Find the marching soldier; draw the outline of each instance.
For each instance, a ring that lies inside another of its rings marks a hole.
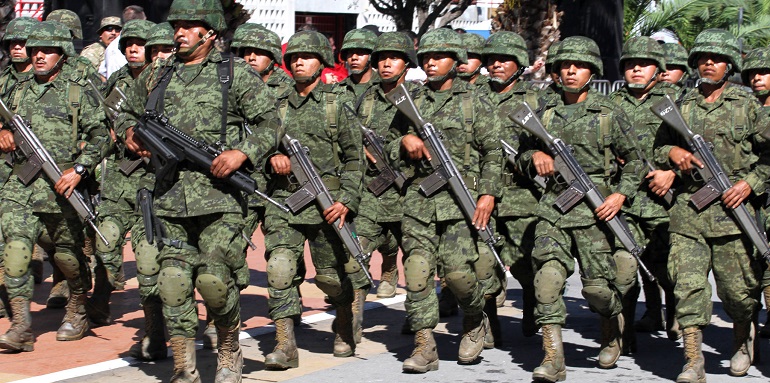
[[[468,59],[467,63],[458,64],[457,69],[457,77],[474,85],[481,86],[486,85],[489,80],[488,76],[481,75],[481,70],[485,65],[482,56],[482,51],[485,44],[484,38],[477,34],[473,33],[464,33],[460,35],[464,47],[466,48]]]
[[[667,82],[675,85],[680,88],[684,87],[687,76],[690,72],[687,62],[688,58],[688,52],[681,44],[673,43],[664,43],[663,47],[665,54],[666,66],[666,70],[660,72],[658,81],[663,82]]]

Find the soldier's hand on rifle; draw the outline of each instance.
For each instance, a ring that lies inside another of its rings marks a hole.
[[[289,175],[291,172],[291,162],[289,157],[283,154],[277,154],[272,156],[269,161],[274,173],[281,175]]]
[[[0,130],[0,149],[4,152],[13,152],[16,148],[12,132],[8,130]]]
[[[674,146],[669,153],[669,158],[680,170],[688,172],[693,169],[694,165],[702,169],[704,166],[692,153],[686,150],[676,146]]]
[[[604,203],[598,207],[595,211],[596,214],[599,219],[604,221],[608,221],[615,217],[616,214],[621,210],[622,206],[626,199],[625,195],[618,193],[613,193],[605,199]]]
[[[376,160],[371,154],[368,150],[369,149],[364,148],[364,150],[366,157],[371,164],[376,164],[377,162]]]
[[[655,170],[649,172],[645,178],[649,180],[648,186],[652,192],[659,196],[663,197],[668,191],[671,187],[677,174],[670,170]]]
[[[723,203],[728,207],[734,209],[738,207],[750,194],[752,190],[748,183],[744,180],[740,180],[727,190],[723,193],[722,198]]]
[[[151,153],[144,148],[141,142],[138,138],[134,136],[134,129],[135,128],[131,127],[126,130],[126,138],[125,140],[127,148],[138,155],[144,157],[150,157]]]
[[[244,153],[239,150],[233,150],[225,150],[213,160],[210,170],[215,177],[221,178],[225,178],[233,172],[239,169],[248,158]]]
[[[423,140],[416,136],[412,134],[408,134],[402,138],[401,145],[403,149],[406,153],[409,158],[413,160],[419,160],[425,157],[428,161],[432,160],[429,152],[425,146]]]
[[[479,197],[477,202],[477,206],[473,216],[472,223],[478,231],[486,228],[495,205],[494,196],[488,195],[483,195]]]
[[[323,213],[325,219],[329,224],[333,224],[338,218],[340,221],[339,228],[341,229],[345,221],[346,216],[349,210],[345,205],[340,202],[335,202],[333,205],[326,209]]]
[[[65,197],[65,198],[69,198],[72,193],[81,180],[82,179],[81,175],[77,174],[74,170],[74,168],[70,168],[64,171],[63,171],[62,175],[58,181],[54,186],[57,193]]]
[[[538,175],[543,177],[552,176],[554,173],[554,159],[549,155],[541,151],[537,151],[532,156],[532,162]]]

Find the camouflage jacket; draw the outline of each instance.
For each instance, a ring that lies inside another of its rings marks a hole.
[[[281,100],[284,115],[282,131],[296,139],[304,146],[308,148],[310,157],[335,201],[341,202],[355,214],[358,210],[360,201],[363,164],[362,136],[360,130],[349,123],[343,109],[341,95],[338,88],[331,84],[319,83],[306,97],[302,97],[295,91],[290,93],[285,103]],[[289,224],[321,224],[323,220],[320,208],[316,203],[310,205],[295,215],[288,216]],[[272,180],[273,195],[281,199],[288,197],[296,190],[297,186],[292,177],[267,174]],[[334,115],[327,115],[327,109],[336,104]],[[335,119],[333,131],[330,119]]]
[[[105,57],[106,47],[100,40],[82,49],[80,56],[85,58],[89,60],[94,68],[98,70],[98,68]]]
[[[366,83],[355,84],[350,76],[349,76],[342,81],[336,84],[337,87],[341,88],[346,102],[350,102],[354,103],[370,88],[377,85],[381,80],[378,73],[373,69],[370,81]]]
[[[499,198],[502,194],[502,186],[500,180],[502,157],[500,138],[500,124],[489,100],[478,92],[475,86],[459,79],[455,79],[450,90],[434,92],[428,85],[418,88],[414,97],[415,103],[424,119],[434,125],[442,134],[442,140],[453,161],[462,174],[466,184],[474,196],[489,195]],[[409,160],[401,156],[401,139],[407,134],[417,134],[417,129],[410,125],[406,126],[392,127],[386,149],[391,161],[409,176],[413,176],[407,189],[404,202],[406,215],[426,223],[437,221],[461,220],[465,217],[447,188],[443,188],[427,198],[419,190],[419,183],[433,172],[427,162]],[[470,100],[472,116],[470,125],[464,120],[463,99]]]
[[[72,168],[75,163],[83,164],[91,175],[96,166],[106,154],[112,144],[106,125],[106,118],[90,88],[81,74],[71,66],[64,66],[60,74],[51,82],[44,84],[38,84],[33,76],[28,76],[18,83],[10,97],[10,107],[25,120],[29,121],[32,130],[62,171]],[[17,177],[12,177],[1,190],[2,198],[30,207],[34,212],[45,213],[60,213],[70,206],[65,198],[54,191],[52,182],[42,173],[26,188]],[[15,161],[13,171],[16,175],[27,165],[28,161],[18,150],[14,155]],[[73,127],[73,106],[70,101],[70,94],[76,87],[80,93],[77,111],[77,120]],[[93,179],[87,178],[81,181],[81,187]]]
[[[277,100],[288,96],[288,94],[292,92],[294,88],[295,81],[284,71],[278,67],[276,67],[273,72],[268,78],[266,83],[268,87],[273,93]]]
[[[749,93],[732,84],[728,84],[716,102],[708,103],[698,89],[692,89],[684,96],[680,110],[690,129],[713,145],[712,151],[733,183],[742,180],[747,181],[753,192],[754,197],[766,192],[766,182],[770,176],[770,135],[768,131],[768,117],[757,100]],[[718,198],[710,205],[699,212],[689,201],[691,195],[703,186],[703,182],[694,180],[691,176],[684,175],[682,179],[682,186],[677,189],[677,201],[670,213],[671,218],[670,231],[691,236],[715,237],[741,234],[740,229]],[[660,168],[669,169],[675,167],[669,160],[668,154],[674,146],[691,150],[685,141],[676,131],[665,125],[660,131],[655,144],[655,161]],[[747,204],[748,209],[753,211],[751,204]]]
[[[0,76],[0,96],[7,105],[11,106],[11,101],[8,97],[18,83],[28,76],[31,76],[32,71],[24,72],[17,72],[12,63],[5,68]],[[11,175],[12,170],[12,166],[5,161],[0,159],[0,187],[7,182]]]
[[[599,189],[603,196],[616,192],[626,196],[626,203],[631,203],[635,196],[638,188],[647,172],[642,161],[637,158],[635,141],[630,139],[623,133],[625,116],[622,109],[616,108],[607,97],[591,89],[586,100],[578,104],[565,106],[561,98],[553,98],[546,104],[542,118],[547,131],[554,137],[561,139],[572,147],[575,158]],[[584,199],[563,215],[554,205],[555,199],[566,189],[565,185],[549,180],[548,185],[536,209],[536,214],[559,227],[586,227],[597,223],[594,211]],[[530,134],[525,134],[521,140],[522,150],[518,161],[521,168],[527,172],[536,173],[532,164],[532,156],[537,150],[550,154],[545,144]],[[602,139],[601,128],[601,116],[606,112],[610,130],[607,139]],[[615,158],[625,159],[625,167],[619,168]],[[608,156],[610,161],[609,170],[605,165]],[[575,108],[570,114],[568,107]],[[606,173],[613,173],[609,178]]]
[[[163,113],[172,125],[196,139],[210,143],[221,141],[222,93],[218,72],[218,65],[223,59],[223,55],[213,49],[201,64],[186,65],[174,56],[144,71],[137,79],[134,87],[128,90],[124,111],[116,123],[116,135],[124,140],[126,130],[135,125],[144,111],[150,93],[158,84],[159,78],[168,70],[173,71],[163,99],[164,108]],[[227,123],[224,148],[238,150],[248,156],[243,168],[261,167],[265,159],[276,147],[275,134],[279,122],[275,109],[275,100],[268,88],[253,69],[241,59],[234,58],[231,81],[228,93]],[[174,217],[189,217],[220,213],[243,213],[244,196],[224,181],[210,176],[204,171],[183,163],[178,167],[176,176],[170,185],[158,185],[155,191],[155,208],[157,216]],[[243,130],[244,122],[249,125],[254,134],[245,137]]]
[[[651,111],[650,107],[661,100],[664,96],[668,95],[674,98],[679,89],[675,86],[664,82],[658,82],[641,101],[636,98],[624,87],[613,93],[609,96],[613,103],[622,108],[633,127],[633,131],[628,132],[637,143],[638,148],[642,151],[644,158],[654,166],[654,156],[653,147],[657,132],[663,124],[662,120]],[[650,190],[647,182],[643,182],[640,186],[636,196],[630,206],[622,210],[636,217],[649,218],[668,217],[666,202]]]

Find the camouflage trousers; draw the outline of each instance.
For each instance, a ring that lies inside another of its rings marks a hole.
[[[534,246],[535,230],[538,220],[537,216],[531,216],[527,217],[496,217],[496,225],[497,232],[506,240],[500,254],[501,258],[508,267],[512,275],[521,285],[525,289],[533,289],[534,271],[532,261],[532,253]]]
[[[137,222],[142,220],[135,214],[133,206],[128,206],[124,203],[120,203],[104,198],[98,208],[98,226],[103,235],[107,238],[110,244],[106,246],[97,236],[95,240],[96,256],[96,264],[94,268],[95,279],[100,279],[104,278],[111,287],[117,290],[122,290],[125,283],[125,277],[123,267],[123,247],[126,243],[126,235]]]
[[[735,322],[743,322],[751,320],[758,305],[760,282],[763,270],[766,266],[763,261],[756,260],[753,244],[746,236],[737,235],[709,238],[700,237],[694,238],[671,232],[671,249],[668,265],[669,276],[674,285],[674,292],[676,300],[676,314],[677,320],[682,328],[709,325],[712,313],[711,286],[708,279],[709,271],[713,271],[718,296],[722,301],[725,312]]]
[[[159,253],[158,246],[158,239],[153,239],[153,244],[149,244],[146,239],[146,233],[143,221],[140,217],[130,229],[132,250],[135,257],[137,268],[137,278],[139,294],[142,302],[144,302],[149,298],[158,298],[160,295],[157,284],[160,271],[160,262],[158,258]]]
[[[646,247],[640,258],[648,268],[663,289],[669,291],[674,287],[668,277],[667,267],[671,243],[668,230],[669,226],[669,217],[645,218],[629,215],[627,215],[629,227],[635,239],[642,245]],[[645,283],[649,282],[645,279]]]
[[[34,246],[39,240],[44,247],[54,248],[54,259],[64,273],[71,292],[78,294],[86,293],[91,287],[91,276],[87,258],[83,253],[84,233],[83,226],[76,212],[69,206],[63,206],[63,213],[33,213],[30,208],[10,201],[4,201],[3,211],[0,220],[6,245],[3,257],[3,262],[6,269],[5,282],[9,299],[19,297],[29,300],[33,295],[33,280],[30,276],[29,266]]]
[[[226,328],[240,326],[240,310],[239,291],[235,283],[235,271],[245,266],[245,260],[243,256],[246,243],[242,236],[244,225],[244,219],[241,214],[226,213],[201,216],[177,218],[159,217],[165,230],[165,236],[162,240],[163,246],[158,257],[161,269],[158,279],[158,288],[163,304],[163,312],[170,336],[195,337],[198,327],[198,315],[193,285],[203,297],[208,314],[212,316],[217,325]]]
[[[335,307],[349,305],[353,300],[353,288],[351,280],[348,275],[354,273],[357,265],[350,255],[332,226],[325,223],[303,225],[299,224],[290,224],[278,209],[268,206],[264,224],[269,296],[268,302],[269,316],[274,320],[301,315],[302,311],[298,287],[304,279],[304,245],[307,241],[313,264],[316,270],[316,285],[327,295]]]
[[[403,234],[401,228],[401,222],[376,222],[367,217],[360,215],[356,217],[355,226],[360,241],[365,254],[372,254],[376,250],[380,253],[382,257],[391,256],[396,257],[403,238]],[[358,289],[367,288],[370,283],[363,273],[354,273],[349,275],[351,279],[354,289]],[[367,267],[369,266],[367,261]]]
[[[536,273],[535,291],[538,299],[535,309],[535,317],[538,325],[554,324],[565,325],[567,312],[563,296],[566,279],[573,274],[576,259],[580,268],[581,281],[583,285],[582,293],[592,310],[605,317],[614,317],[622,312],[622,296],[630,287],[617,285],[616,278],[618,272],[613,255],[613,247],[610,239],[614,238],[608,227],[603,224],[574,228],[557,228],[550,221],[540,220],[536,227],[535,245],[532,256],[535,268],[538,272],[547,266],[560,272],[562,287],[554,302],[544,303],[540,297],[544,294],[543,287],[537,283],[538,273]],[[601,294],[592,293],[597,291]]]
[[[477,242],[466,221],[458,220],[426,223],[405,215],[402,225],[404,236],[403,242],[404,258],[404,271],[407,288],[407,295],[405,304],[409,323],[412,331],[435,327],[439,320],[438,301],[435,288],[435,277],[438,266],[442,268],[447,285],[456,295],[459,305],[466,315],[480,315],[484,308],[486,292],[493,288],[486,289],[480,280],[496,277],[493,259],[489,261],[489,253],[485,244]],[[476,264],[484,257],[484,266]],[[477,275],[477,269],[484,273],[483,277]],[[480,256],[480,249],[486,254]]]

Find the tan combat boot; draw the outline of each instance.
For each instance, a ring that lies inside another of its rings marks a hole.
[[[702,331],[697,327],[688,327],[683,330],[683,343],[686,362],[681,373],[677,376],[676,383],[706,383],[705,362],[702,350]]]
[[[66,312],[61,325],[57,331],[56,337],[57,341],[72,341],[82,339],[90,328],[85,309],[86,293],[78,294],[71,294],[66,307]]]
[[[415,348],[409,358],[405,360],[402,366],[402,371],[413,373],[425,373],[429,371],[433,371],[438,370],[439,364],[436,343],[430,328],[419,329],[415,334]]]
[[[70,292],[67,282],[63,274],[55,263],[53,263],[52,282],[52,288],[46,303],[46,307],[50,309],[55,309],[64,308],[69,300]]]
[[[770,338],[770,286],[768,286],[763,289],[763,293],[765,304],[765,308],[767,312],[767,317],[765,323],[760,331],[760,336],[764,338]]]
[[[533,381],[554,382],[566,380],[566,370],[561,330],[561,325],[555,324],[547,324],[542,326],[542,330],[543,350],[545,354],[544,358],[540,365],[533,370]]]
[[[216,326],[212,317],[207,310],[206,317],[206,326],[202,335],[203,349],[213,349],[217,347],[218,343],[218,332]]]
[[[364,308],[366,301],[366,297],[368,293],[368,289],[354,289],[354,299],[352,303],[352,329],[355,343],[357,344],[361,343],[362,337]]]
[[[170,339],[174,362],[174,374],[169,382],[174,383],[200,383],[201,381],[199,373],[196,367],[195,339],[182,336],[175,336]]]
[[[12,311],[13,317],[11,326],[7,332],[0,336],[0,348],[18,352],[29,352],[34,350],[34,346],[35,338],[31,330],[30,301],[20,297],[17,297],[10,300],[10,310]]]
[[[598,357],[599,368],[607,369],[615,367],[616,363],[620,356],[622,351],[622,335],[624,327],[624,322],[623,313],[611,318],[601,317],[601,350]]]
[[[383,256],[383,262],[381,268],[381,275],[380,282],[377,288],[376,293],[378,298],[390,298],[395,296],[398,282],[397,254],[393,255]]]
[[[356,344],[353,332],[353,311],[351,305],[346,305],[337,307],[336,312],[336,317],[333,323],[333,330],[336,334],[334,342],[333,353],[334,357],[348,357],[354,355]]]
[[[164,324],[164,320],[162,312],[162,305],[159,299],[151,296],[142,303],[144,313],[145,325],[145,335],[138,343],[131,347],[129,354],[135,358],[146,361],[153,361],[167,358],[168,352],[165,335]]]
[[[730,365],[729,374],[737,377],[746,375],[754,359],[754,345],[756,330],[754,323],[751,320],[746,322],[734,323],[733,327],[734,337],[734,353],[730,361]]]
[[[277,343],[272,353],[268,354],[265,358],[265,365],[267,369],[274,370],[284,370],[290,368],[297,368],[299,361],[297,346],[294,334],[294,322],[292,318],[288,317],[275,320],[276,332],[276,339]]]
[[[489,333],[489,323],[485,313],[473,316],[465,315],[463,319],[463,333],[458,352],[458,361],[465,364],[474,362],[479,356],[484,348],[485,339],[488,331]]]
[[[241,383],[242,379],[243,359],[243,355],[239,343],[239,326],[230,329],[217,327],[218,347],[217,369],[215,377],[215,383]]]

